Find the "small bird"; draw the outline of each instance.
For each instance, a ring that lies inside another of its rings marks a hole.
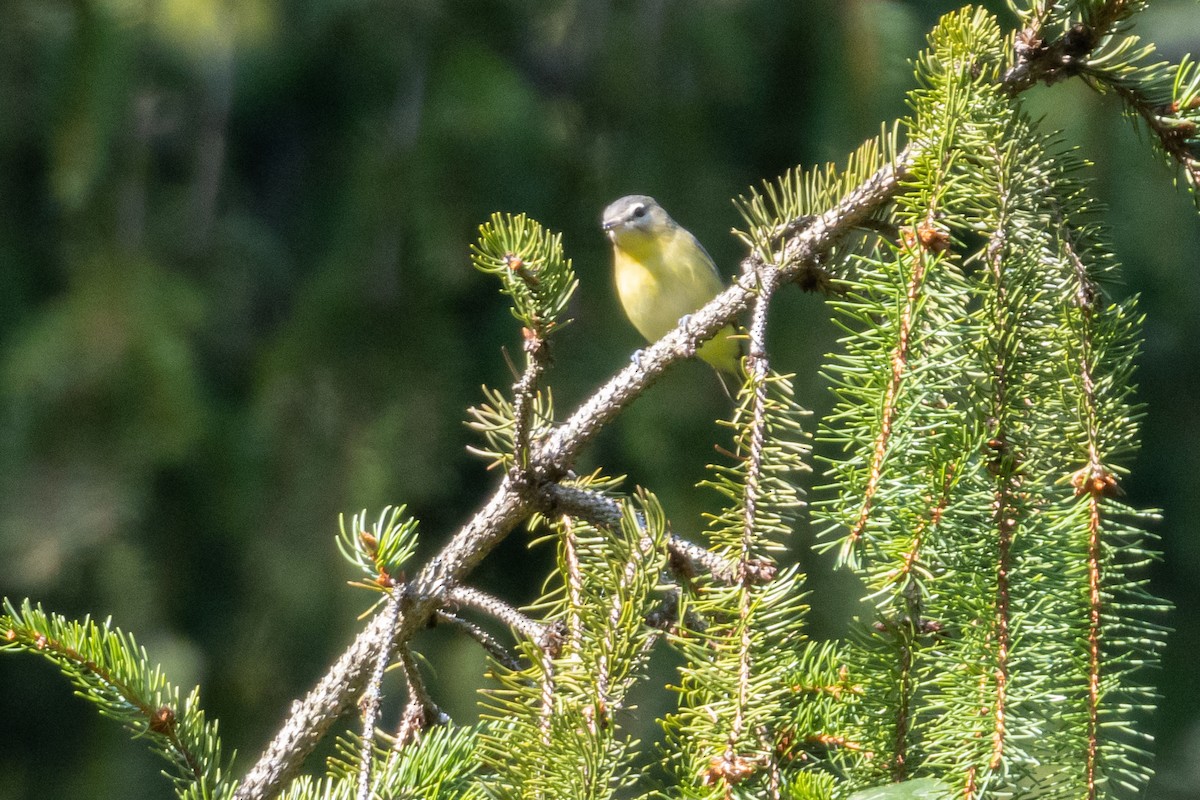
[[[613,246],[614,274],[619,298],[628,318],[641,335],[652,343],[678,325],[681,318],[698,310],[725,287],[711,257],[691,233],[676,223],[653,198],[643,195],[629,195],[614,201],[603,211],[602,226]],[[740,377],[741,345],[731,324],[697,349],[697,355],[719,371]]]

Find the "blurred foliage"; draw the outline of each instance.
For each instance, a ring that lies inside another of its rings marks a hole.
[[[464,447],[477,442],[461,424],[480,387],[512,381],[499,348],[519,353],[519,333],[493,283],[470,269],[468,246],[493,211],[523,212],[560,231],[581,281],[549,375],[559,406],[570,408],[641,345],[616,306],[597,214],[611,199],[634,191],[652,194],[703,241],[728,274],[740,256],[730,198],[796,164],[841,157],[900,114],[915,54],[936,17],[959,3],[921,0],[678,1],[357,0],[8,0],[0,5],[0,594],[34,597],[70,615],[114,616],[185,686],[198,681],[244,769],[297,697],[350,639],[363,604],[333,546],[339,512],[406,502],[432,548],[469,514],[495,478]],[[1149,407],[1143,452],[1127,485],[1134,505],[1163,507],[1165,561],[1156,573],[1157,591],[1179,605],[1161,684],[1160,766],[1152,797],[1200,797],[1200,677],[1189,656],[1200,644],[1200,418],[1193,411],[1200,381],[1200,229],[1190,202],[1108,99],[1069,83],[1043,89],[1047,127],[1067,127],[1094,164],[1129,285],[1149,317],[1139,382]],[[0,798],[167,796],[154,759],[79,701],[42,665],[0,659]],[[719,433],[710,420],[727,410],[707,368],[686,364],[635,405],[584,459],[654,488],[674,521],[696,520],[710,498],[691,489]],[[780,306],[798,322],[775,343],[781,369],[798,371],[797,400],[821,413],[831,402],[814,369],[835,336],[818,298],[789,293]],[[483,655],[446,631],[423,638],[447,712],[466,722],[473,714]],[[532,598],[553,555],[514,536],[485,565],[478,582],[521,603]],[[1160,0],[1138,23],[1167,59],[1200,50],[1200,14],[1194,0]],[[851,612],[820,560],[807,564],[819,624],[834,633]]]

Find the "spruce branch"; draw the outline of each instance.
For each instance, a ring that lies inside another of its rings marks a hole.
[[[489,223],[481,226],[478,242],[472,246],[472,260],[477,269],[500,278],[502,292],[513,300],[513,315],[523,323],[522,334],[526,365],[514,387],[511,408],[497,396],[494,409],[473,410],[476,424],[486,431],[496,450],[497,436],[504,428],[511,447],[494,455],[498,461],[509,461],[510,479],[516,483],[529,480],[530,447],[535,419],[548,419],[549,409],[540,409],[539,382],[549,360],[549,336],[569,324],[562,316],[578,284],[571,262],[563,254],[560,234],[551,234],[538,223],[522,215],[493,214]]]
[[[1095,344],[1092,323],[1095,307],[1095,284],[1066,220],[1059,214],[1056,219],[1057,242],[1076,284],[1075,295],[1079,302],[1080,313],[1076,318],[1079,384],[1082,394],[1087,464],[1072,475],[1072,484],[1077,495],[1086,495],[1088,507],[1087,566],[1088,580],[1087,685],[1086,788],[1088,800],[1098,797],[1100,751],[1101,676],[1102,596],[1103,568],[1101,499],[1117,491],[1116,479],[1101,462],[1100,411],[1094,374]]]
[[[543,648],[551,647],[557,636],[552,626],[539,623],[501,599],[474,588],[460,585],[453,588],[449,594],[449,601],[452,606],[459,608],[470,608],[492,617],[503,623],[526,639]]]
[[[415,552],[418,539],[418,520],[405,516],[406,506],[386,506],[373,523],[368,524],[366,510],[354,515],[348,525],[344,515],[339,515],[339,535],[335,541],[343,557],[366,576],[366,582],[353,584],[379,591],[388,591],[393,586],[404,565]]]
[[[769,366],[765,341],[769,303],[778,285],[773,274],[763,277],[753,311],[749,334],[749,347],[747,385],[749,392],[750,417],[745,431],[747,442],[745,470],[742,486],[742,541],[738,560],[740,581],[746,590],[753,585],[748,579],[748,564],[754,559],[760,535],[759,503],[764,481],[764,453],[767,431]],[[719,763],[715,761],[710,765],[710,775],[731,786],[739,781],[740,761],[739,744],[746,731],[746,713],[752,700],[752,672],[755,667],[752,651],[754,644],[751,619],[755,597],[749,590],[739,593],[737,613],[740,636],[738,641],[736,697],[725,748]],[[770,759],[768,789],[771,796],[778,796],[779,788],[778,765]],[[760,748],[766,753],[771,747],[760,741]]]
[[[683,623],[672,629],[670,640],[688,657],[682,672],[680,709],[665,722],[678,776],[693,797],[781,797],[791,771],[783,756],[793,729],[782,714],[784,677],[797,656],[811,646],[803,640],[802,576],[794,566],[780,570],[766,583],[755,580],[747,566],[780,549],[802,504],[793,473],[807,470],[808,444],[799,420],[807,413],[793,402],[790,380],[770,371],[765,345],[767,311],[773,293],[779,286],[779,272],[768,270],[761,277],[749,332],[750,350],[747,378],[731,423],[736,454],[733,466],[711,466],[713,477],[703,483],[728,499],[726,509],[710,519],[709,531],[716,553],[739,564],[735,580],[727,585],[703,579],[685,588]]]
[[[1036,3],[1031,11],[1017,12],[1026,24],[1015,34],[1013,48],[1013,63],[1005,73],[1002,82],[1011,93],[1017,93],[1038,82],[1051,84],[1080,73],[1088,63],[1096,49],[1119,34],[1123,23],[1146,4],[1143,0],[1079,0],[1061,4],[1056,1]]]
[[[471,259],[477,270],[499,278],[502,292],[513,300],[512,314],[538,339],[544,339],[569,324],[562,316],[578,284],[571,262],[563,253],[560,234],[552,234],[524,214],[508,215],[495,213],[487,224],[480,226],[478,242],[471,247]]]
[[[1050,137],[1038,136],[1002,80],[996,84],[987,65],[999,65],[1002,40],[993,20],[969,12],[948,16],[931,37],[931,52],[919,60],[922,86],[912,97],[911,139],[924,148],[911,168],[911,190],[897,197],[894,214],[904,235],[890,253],[862,256],[844,294],[832,302],[849,334],[832,375],[840,406],[827,420],[824,436],[844,446],[832,472],[841,497],[820,508],[844,541],[858,533],[855,563],[881,616],[863,630],[847,657],[865,689],[847,739],[878,755],[848,767],[854,781],[905,780],[917,769],[946,777],[965,795],[992,794],[1000,786],[1033,786],[1062,795],[1095,797],[1118,782],[1138,787],[1147,775],[1138,741],[1104,724],[1146,691],[1136,670],[1144,660],[1122,631],[1135,627],[1151,651],[1157,632],[1130,616],[1149,607],[1134,570],[1145,553],[1115,559],[1111,547],[1145,538],[1116,521],[1118,461],[1134,442],[1137,411],[1128,404],[1133,336],[1125,306],[1108,304],[1097,287],[1111,257],[1094,240],[1084,188],[1070,176],[1080,165]],[[866,523],[860,525],[863,489],[875,487]],[[920,275],[919,300],[912,304],[913,276]],[[890,419],[885,452],[876,447]]]
[[[1125,22],[1146,4],[1113,0],[1079,4],[1080,19],[1054,39],[1048,33],[1050,19],[1072,11],[1069,7],[1053,14],[1053,4],[1029,17],[1027,25],[1014,37],[1013,63],[1002,80],[1014,94],[1038,82],[1050,84],[1076,75],[1097,92],[1113,91],[1125,105],[1130,115],[1144,123],[1163,153],[1180,168],[1194,193],[1200,186],[1200,79],[1194,59],[1187,55],[1178,65],[1149,61],[1155,52],[1152,44],[1143,44],[1137,36],[1120,33]]]
[[[753,280],[739,280],[690,317],[688,329],[676,328],[646,350],[637,364],[630,364],[592,394],[562,425],[532,447],[531,470],[537,481],[550,483],[566,475],[582,448],[671,365],[686,358],[696,342],[712,336],[748,307],[756,294]],[[238,787],[237,800],[258,800],[275,796],[333,724],[352,704],[365,686],[370,659],[388,635],[377,618],[362,631],[303,700],[296,702],[283,726]],[[391,639],[393,648],[408,640],[445,601],[451,588],[461,582],[505,536],[537,507],[535,491],[504,478],[492,496],[412,581],[401,623]],[[778,268],[780,282],[790,281],[897,194],[907,174],[913,150],[898,153],[895,162],[880,167],[825,210],[815,215],[781,243],[782,268]]]
[[[910,138],[924,145],[911,169],[913,190],[897,199],[896,218],[902,237],[886,253],[863,256],[843,298],[833,303],[849,335],[830,375],[840,400],[837,411],[825,421],[823,436],[846,449],[847,458],[835,460],[832,476],[842,498],[823,503],[819,515],[830,515],[840,539],[841,559],[860,570],[884,620],[877,635],[865,634],[854,665],[868,684],[860,709],[869,722],[846,735],[862,749],[886,756],[860,762],[854,772],[866,783],[877,770],[893,780],[904,778],[920,759],[913,746],[922,740],[923,713],[914,689],[931,679],[922,651],[929,646],[915,634],[924,619],[924,584],[936,575],[939,529],[950,491],[964,471],[955,465],[974,444],[953,439],[973,432],[954,396],[971,374],[964,371],[962,322],[967,316],[965,283],[953,259],[956,242],[950,226],[956,213],[950,194],[964,167],[956,147],[970,147],[962,122],[996,113],[994,104],[972,109],[970,98],[988,94],[994,80],[985,65],[997,62],[998,42],[976,33],[987,26],[985,16],[967,13],[949,16],[931,37],[933,51],[919,60],[923,80],[932,84],[909,98],[915,111]]]
[[[513,454],[510,478],[514,481],[528,480],[527,471],[529,462],[532,422],[540,378],[548,359],[548,342],[533,329],[525,328],[522,332],[524,337],[523,348],[526,354],[526,367],[517,383],[513,387]]]
[[[1011,256],[1008,226],[1013,224],[1006,214],[1013,201],[1001,155],[993,146],[989,154],[999,192],[997,218],[985,250],[984,259],[993,284],[986,313],[993,351],[989,360],[993,369],[990,418],[994,420],[993,438],[1006,444],[994,463],[993,520],[996,541],[994,647],[995,681],[994,696],[988,707],[993,723],[991,751],[987,764],[989,770],[998,771],[1003,763],[1009,735],[1005,720],[1009,714],[1008,697],[1012,619],[1009,577],[1013,567],[1013,541],[1021,521],[1028,517],[1028,509],[1022,507],[1018,457],[1008,447],[1009,441],[1017,438],[1009,427],[1016,411],[1008,383],[1008,374],[1017,370],[1015,347],[1019,340],[1012,329],[1021,323],[1021,316],[1013,313],[1017,304],[1010,296],[1008,260]],[[969,766],[968,790],[976,784],[977,765]]]
[[[382,683],[390,658],[390,650],[385,640],[377,653],[370,679],[360,701],[363,718],[358,781],[358,800],[370,800],[371,788],[371,770],[372,766],[376,724],[382,701]],[[385,607],[381,614],[386,620],[388,641],[398,622],[400,614],[400,592],[395,589],[389,592]]]
[[[776,567],[770,560],[753,559],[743,562],[723,557],[675,533],[670,533],[666,541],[668,552],[668,566],[681,579],[689,579],[700,572],[707,572],[720,582],[731,583],[745,578],[756,582],[767,582],[775,575]],[[564,514],[579,517],[596,526],[609,527],[620,523],[622,513],[620,501],[601,493],[560,483],[546,485],[542,490],[547,501],[546,513]]]
[[[858,514],[844,541],[840,559],[844,563],[853,563],[853,553],[864,533],[883,472],[883,461],[892,445],[891,436],[897,413],[897,396],[907,372],[913,321],[913,316],[923,295],[923,286],[928,260],[931,256],[918,242],[914,230],[910,228],[906,242],[912,261],[912,268],[903,300],[904,304],[899,317],[896,343],[892,350],[890,378],[886,386],[881,403],[881,419],[872,450],[870,463],[867,469],[866,484],[862,492]],[[928,217],[933,218],[935,211],[931,206]]]
[[[316,685],[303,699],[294,703],[287,720],[239,786],[235,797],[242,800],[275,796],[337,719],[351,707],[365,686],[373,655],[387,642],[395,649],[421,629],[438,607],[444,605],[451,587],[468,574],[531,510],[533,501],[531,494],[502,479],[495,493],[438,554],[430,560],[411,583],[401,622],[394,635],[389,637],[387,626],[377,617],[361,632]]]
[[[1090,67],[1082,73],[1085,81],[1096,88],[1110,87],[1124,103],[1134,117],[1140,119],[1152,133],[1162,151],[1183,170],[1187,182],[1194,192],[1200,187],[1200,105],[1196,99],[1200,78],[1194,61],[1185,58],[1176,68],[1161,62],[1146,68],[1132,80],[1122,75],[1115,75],[1103,69]],[[1168,81],[1176,88],[1175,98],[1165,92]]]
[[[764,453],[769,413],[768,393],[770,368],[766,348],[767,321],[769,304],[778,286],[776,274],[763,275],[758,296],[753,306],[752,319],[749,329],[748,384],[751,390],[746,470],[742,501],[744,526],[743,543],[739,561],[742,566],[742,578],[745,582],[745,567],[753,558],[753,543],[759,527],[758,505],[763,486]]]
[[[449,593],[511,529],[544,503],[541,490],[567,476],[582,448],[670,366],[693,352],[697,343],[714,335],[753,303],[760,275],[773,274],[781,284],[799,279],[816,267],[859,226],[870,223],[900,195],[912,177],[912,168],[930,144],[919,138],[871,172],[842,187],[820,207],[778,223],[744,262],[739,280],[677,328],[646,349],[637,364],[630,364],[597,390],[573,414],[546,435],[530,437],[528,474],[534,486],[506,477],[485,505],[420,572],[412,583],[411,602],[391,643],[405,642],[447,600]],[[285,776],[290,775],[335,717],[344,710],[365,683],[361,659],[376,650],[368,644],[386,637],[372,623],[308,697],[297,705],[293,716],[247,778],[239,797],[264,797],[275,791]],[[911,230],[921,247],[941,246],[937,219],[922,229],[917,221]],[[1027,75],[1012,72],[1003,82],[1016,94],[1032,82]],[[961,479],[956,473],[942,472],[936,477],[936,488]],[[914,556],[911,572],[918,575],[923,568]]]
[[[555,654],[522,642],[530,664],[522,670],[493,669],[499,688],[487,690],[484,713],[490,724],[482,736],[484,758],[495,774],[490,788],[497,797],[558,796],[602,799],[624,780],[631,743],[623,731],[627,692],[640,677],[650,643],[659,635],[645,624],[663,564],[662,541],[666,521],[652,496],[641,494],[631,500],[619,526],[599,529],[568,517],[554,522],[559,564],[555,584],[536,604],[564,633],[560,649]]]
[[[421,739],[429,728],[435,725],[445,725],[450,723],[450,717],[441,710],[433,699],[420,673],[416,658],[409,646],[405,645],[399,648],[399,661],[402,668],[408,693],[408,700],[402,714],[400,723],[394,738],[393,749],[400,750]]]
[[[1111,714],[1109,694],[1122,676],[1120,645],[1111,641],[1121,622],[1114,614],[1122,604],[1114,597],[1113,586],[1122,586],[1121,565],[1114,563],[1112,538],[1121,528],[1113,523],[1120,512],[1119,466],[1111,459],[1132,449],[1137,434],[1127,425],[1113,426],[1113,417],[1128,416],[1130,350],[1112,346],[1129,337],[1124,315],[1100,314],[1096,274],[1109,267],[1106,251],[1096,242],[1094,230],[1078,225],[1078,208],[1069,213],[1056,203],[1053,232],[1057,253],[1076,299],[1060,328],[1068,351],[1074,354],[1074,385],[1081,401],[1074,406],[1077,412],[1076,456],[1084,465],[1070,474],[1069,483],[1084,509],[1086,535],[1087,591],[1086,628],[1086,749],[1084,782],[1088,799],[1098,797],[1113,759],[1112,747],[1106,740],[1103,721]],[[1153,634],[1143,639],[1143,646],[1156,640]],[[1137,783],[1136,767],[1131,782]]]
[[[117,720],[169,762],[171,769],[168,773],[180,798],[222,798],[230,796],[234,782],[226,776],[227,765],[223,765],[217,723],[206,721],[195,689],[181,703],[179,689],[168,682],[159,667],[151,665],[145,649],[137,645],[135,638],[112,626],[111,620],[96,624],[88,617],[75,622],[24,601],[19,609],[5,598],[0,616],[0,651],[20,651],[38,655],[54,663],[78,689],[78,694],[97,706],[101,714]]]
[[[434,619],[440,624],[447,624],[462,631],[476,641],[489,656],[505,667],[511,669],[516,669],[520,666],[515,655],[498,640],[488,632],[478,625],[445,610],[435,612]]]
[[[1137,418],[1126,397],[1133,341],[1129,307],[1106,306],[1094,277],[1104,256],[1068,222],[1085,210],[1058,165],[1069,161],[1022,119],[1014,97],[1026,87],[1075,75],[1119,94],[1195,181],[1199,77],[1187,59],[1176,72],[1170,101],[1159,91],[1166,72],[1130,67],[1145,51],[1117,34],[1139,2],[1047,2],[1034,5],[1004,76],[1000,30],[981,11],[947,17],[919,66],[924,88],[913,95],[908,148],[897,151],[894,132],[865,143],[842,170],[795,171],[741,202],[748,250],[737,282],[606,383],[557,428],[549,393],[540,392],[550,340],[577,282],[557,238],[526,218],[493,216],[472,256],[479,269],[498,276],[524,327],[526,364],[509,401],[494,392],[471,414],[503,476],[493,496],[407,584],[398,571],[415,547],[415,523],[355,518],[338,543],[388,603],[293,713],[237,792],[242,799],[275,795],[334,721],[361,697],[365,721],[355,771],[359,798],[374,792],[391,768],[437,735],[426,728],[442,718],[419,673],[410,638],[433,618],[461,625],[497,657],[500,683],[484,748],[502,783],[497,794],[603,796],[629,769],[618,714],[658,633],[644,623],[674,610],[671,640],[689,657],[681,682],[681,709],[668,724],[679,774],[696,796],[831,797],[833,780],[810,767],[837,769],[855,786],[881,776],[900,782],[879,797],[908,797],[921,780],[905,780],[918,767],[951,777],[967,796],[991,792],[1008,778],[1098,795],[1106,783],[1143,781],[1137,746],[1112,745],[1100,734],[1123,724],[1122,710],[1146,695],[1133,678],[1160,632],[1130,620],[1130,611],[1155,605],[1132,572],[1151,558],[1136,528],[1118,523],[1120,458],[1131,447]],[[747,309],[753,309],[748,384],[732,426],[740,460],[707,482],[731,502],[711,523],[714,552],[672,535],[651,496],[613,500],[571,473],[582,447],[660,375]],[[834,279],[846,293],[831,301],[848,333],[845,358],[831,370],[841,403],[826,428],[848,455],[834,467],[842,493],[826,517],[844,528],[842,560],[860,569],[881,617],[850,656],[802,638],[801,574],[771,562],[801,501],[786,473],[806,468],[807,447],[788,378],[771,372],[764,345],[769,297],[783,284],[825,289]],[[461,582],[516,525],[539,514],[550,517],[564,583],[540,601],[552,622],[544,625]],[[383,669],[397,657],[410,688],[395,754],[380,762],[374,741]],[[446,609],[458,606],[480,609],[524,635],[525,669],[490,638]],[[1040,730],[1034,711],[1051,697],[1065,709],[1055,730]],[[162,705],[146,725],[157,734],[176,725],[171,708]],[[663,597],[657,578],[668,562],[682,580]],[[897,242],[853,239],[863,229],[899,233]],[[1022,647],[1034,635],[1045,639],[1045,658]],[[959,621],[954,637],[939,638],[943,618]]]

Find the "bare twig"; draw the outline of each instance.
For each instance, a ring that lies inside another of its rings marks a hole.
[[[390,648],[386,646],[386,642],[381,642],[367,688],[364,692],[360,705],[363,712],[363,730],[360,752],[358,800],[370,800],[371,790],[371,776],[376,724],[382,700],[381,686],[390,658]],[[400,614],[400,588],[395,588],[389,594],[385,608],[380,616],[385,618],[389,638],[398,623]]]
[[[492,635],[478,625],[445,610],[438,610],[435,614],[435,618],[439,624],[447,624],[461,630],[476,641],[496,662],[509,669],[516,670],[520,668],[520,663],[514,654]]]
[[[513,388],[513,450],[513,461],[510,471],[510,478],[515,482],[528,480],[528,468],[531,450],[532,417],[541,374],[544,370],[548,357],[548,342],[534,331],[526,328],[522,330],[524,338],[523,348],[527,354],[526,366],[520,378]]]
[[[541,495],[544,501],[544,511],[548,514],[573,516],[583,520],[597,527],[612,528],[619,526],[622,518],[622,511],[620,502],[614,498],[597,491],[556,483],[552,483],[541,487]]]
[[[541,647],[546,647],[554,636],[551,627],[538,622],[529,617],[510,604],[494,596],[474,588],[460,585],[453,588],[449,595],[449,603],[455,606],[475,609],[502,622],[522,636]]]
[[[399,658],[404,674],[409,696],[393,745],[394,749],[399,750],[409,743],[419,740],[422,733],[434,724],[447,724],[451,720],[436,704],[429,693],[412,652],[406,644],[400,647]]]

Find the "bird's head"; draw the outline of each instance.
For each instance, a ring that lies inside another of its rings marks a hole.
[[[643,195],[630,195],[621,198],[608,205],[602,214],[602,227],[610,239],[615,242],[632,239],[655,238],[676,225],[664,209],[651,197]]]

